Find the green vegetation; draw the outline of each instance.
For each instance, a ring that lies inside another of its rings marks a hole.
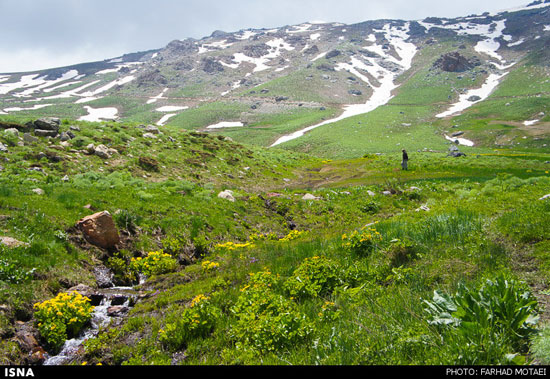
[[[267,149],[228,141],[224,137],[166,127],[154,138],[146,138],[142,127],[115,123],[97,124],[64,120],[61,131],[73,130],[76,137],[63,144],[47,137],[21,144],[19,137],[0,132],[0,138],[7,147],[0,180],[0,224],[4,235],[25,243],[15,246],[1,245],[0,296],[4,305],[0,312],[1,350],[10,364],[24,364],[31,358],[22,346],[11,343],[22,322],[38,332],[40,344],[51,353],[57,352],[64,341],[86,328],[93,308],[84,298],[73,299],[73,287],[81,283],[96,288],[94,267],[109,267],[116,285],[132,285],[140,295],[120,324],[107,325],[85,343],[81,354],[72,357],[71,363],[120,365],[149,364],[314,364],[385,365],[408,364],[528,364],[548,361],[548,311],[544,308],[550,270],[548,220],[550,201],[541,199],[550,189],[549,155],[543,152],[469,148],[465,157],[454,158],[440,152],[411,152],[410,171],[399,170],[399,156],[393,152],[340,160],[322,159],[280,149]],[[80,218],[102,210],[109,210],[122,240],[112,252],[88,244],[75,225]],[[88,144],[103,144],[115,150],[107,159],[87,152]],[[216,196],[230,188],[234,202]],[[307,192],[316,196],[313,200],[301,199]]]

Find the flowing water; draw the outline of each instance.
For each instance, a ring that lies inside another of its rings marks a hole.
[[[64,365],[69,363],[81,350],[85,341],[96,336],[101,328],[107,326],[114,319],[123,317],[137,300],[139,293],[132,287],[111,287],[96,290],[93,297],[100,299],[99,304],[94,306],[90,326],[84,329],[77,337],[67,340],[58,354],[53,356],[47,355],[43,365]]]

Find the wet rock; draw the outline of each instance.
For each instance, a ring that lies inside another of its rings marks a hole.
[[[37,364],[43,362],[45,353],[44,349],[40,346],[39,342],[39,336],[37,330],[33,327],[32,323],[27,323],[18,322],[16,325],[16,331],[14,335],[13,340],[18,344],[22,351],[28,353],[27,362],[30,364]]]
[[[82,232],[86,240],[93,245],[106,249],[113,249],[120,241],[119,234],[112,217],[108,211],[102,211],[86,217],[78,221],[76,225]]]
[[[114,274],[107,268],[103,266],[96,266],[98,267],[94,267],[94,275],[96,279],[97,286],[100,288],[109,288],[114,286],[113,281]]]
[[[123,305],[128,299],[128,297],[124,295],[114,295],[111,300],[111,304],[112,306],[116,306]]]
[[[116,305],[118,306],[112,306],[107,309],[107,315],[111,317],[121,317],[125,315],[128,312],[129,308],[121,305]]]

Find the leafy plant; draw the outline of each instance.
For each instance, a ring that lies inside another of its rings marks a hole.
[[[27,271],[20,268],[16,264],[5,259],[0,259],[0,281],[4,281],[15,284],[25,282],[31,279],[35,271],[35,268]]]
[[[173,258],[170,254],[167,254],[162,251],[157,251],[155,252],[151,252],[144,258],[140,257],[131,259],[130,266],[131,271],[138,273],[138,272],[148,277],[154,275],[159,275],[174,271],[178,265],[177,260]]]
[[[204,337],[211,332],[216,322],[221,316],[221,312],[216,306],[211,303],[211,298],[199,293],[191,302],[189,307],[185,308],[183,312],[179,314],[176,321],[167,323],[165,327],[159,331],[159,340],[166,346],[174,350],[179,349],[192,339],[200,337]]]
[[[431,317],[429,321],[431,324],[450,329],[451,334],[459,334],[472,344],[478,344],[476,351],[486,352],[486,346],[488,336],[493,336],[491,341],[506,345],[515,352],[525,352],[529,340],[536,332],[535,326],[538,320],[538,307],[536,299],[524,284],[501,275],[492,280],[486,280],[485,284],[478,290],[472,289],[461,283],[455,295],[451,296],[435,291],[432,301],[425,301],[426,310]],[[503,357],[490,357],[496,362],[500,361]]]
[[[293,272],[292,276],[285,281],[284,287],[289,294],[294,297],[315,297],[328,294],[340,283],[337,264],[325,257],[315,256],[311,258],[306,258],[302,264]]]
[[[359,230],[355,230],[349,235],[346,234],[342,235],[342,246],[345,250],[364,256],[368,255],[376,250],[382,240],[381,234],[373,227],[369,226],[365,226]]]
[[[231,328],[231,335],[237,342],[237,348],[262,352],[274,351],[293,346],[308,337],[312,331],[311,323],[298,310],[295,303],[273,291],[272,287],[276,284],[277,280],[269,271],[264,271],[250,274],[249,282],[241,289],[241,293],[231,310],[232,314],[236,317],[236,321]]]

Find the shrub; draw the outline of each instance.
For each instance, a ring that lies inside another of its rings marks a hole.
[[[58,350],[63,344],[66,339],[77,335],[80,330],[90,321],[94,307],[89,304],[90,299],[76,292],[70,293],[60,293],[55,298],[39,303],[34,304],[35,311],[34,315],[37,321],[38,329],[41,335],[53,349]]]
[[[338,269],[337,265],[326,257],[315,256],[311,258],[306,258],[302,264],[294,271],[292,276],[284,282],[284,288],[288,291],[291,296],[300,297],[316,297],[320,295],[325,295],[331,292],[340,282],[338,274]]]
[[[231,335],[237,342],[237,349],[250,350],[262,353],[295,346],[309,336],[312,331],[312,327],[303,314],[299,313],[295,303],[276,293],[272,289],[277,283],[277,279],[268,271],[250,274],[249,283],[241,289],[241,293],[231,311],[237,319],[231,329]]]
[[[362,204],[359,208],[363,213],[376,214],[380,209],[380,205],[375,201],[373,199]]]
[[[130,262],[130,270],[134,272],[143,274],[147,277],[154,275],[158,275],[174,271],[177,267],[178,263],[170,254],[163,253],[163,251],[157,251],[155,252],[151,252],[144,258],[139,257],[137,258],[132,258]]]
[[[212,330],[216,322],[221,316],[221,311],[211,303],[210,298],[202,294],[198,294],[191,302],[189,306],[180,314],[179,313],[176,322],[167,323],[165,327],[159,331],[159,338],[160,342],[171,349],[177,350],[193,339],[207,336]]]

